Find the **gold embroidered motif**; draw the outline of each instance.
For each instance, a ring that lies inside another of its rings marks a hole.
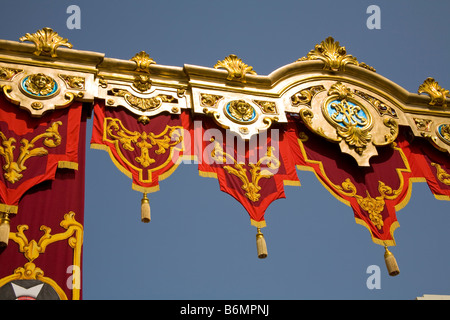
[[[125,128],[119,119],[106,118],[105,132],[108,138],[121,143],[123,148],[128,151],[133,151],[135,150],[134,146],[140,148],[141,154],[134,160],[145,168],[157,161],[149,156],[149,150],[155,146],[159,147],[154,153],[159,155],[166,153],[167,150],[172,148],[183,141],[182,130],[183,128],[179,126],[167,126],[163,132],[157,135],[151,132],[143,132],[131,131]]]
[[[24,264],[24,267],[20,267],[14,270],[14,274],[0,280],[0,287],[9,281],[25,279],[32,280],[38,280],[50,284],[57,292],[61,299],[67,299],[66,294],[56,282],[50,278],[44,277],[44,272],[41,268],[37,267],[33,261],[41,254],[45,253],[47,246],[58,241],[67,240],[70,247],[74,249],[73,256],[73,265],[81,268],[81,251],[83,240],[83,225],[76,221],[74,212],[72,211],[64,215],[64,220],[59,224],[67,231],[60,233],[51,235],[51,229],[43,224],[40,228],[45,234],[37,241],[28,239],[24,232],[29,229],[28,225],[17,225],[17,232],[10,232],[9,238],[18,244],[19,248],[19,252],[23,253],[28,262]],[[73,275],[73,279],[76,285],[73,289],[73,299],[77,301],[80,297],[80,279],[74,268]]]
[[[445,171],[439,164],[435,163],[431,163],[432,166],[436,167],[437,171],[437,178],[443,183],[447,185],[450,185],[450,174]]]
[[[259,192],[262,188],[258,185],[260,178],[270,178],[275,174],[270,171],[265,169],[261,170],[261,165],[265,163],[269,169],[278,169],[280,166],[280,160],[273,155],[274,147],[268,147],[267,150],[266,155],[259,160],[256,164],[249,163],[251,178],[251,182],[247,176],[247,170],[244,166],[244,164],[238,163],[232,156],[225,152],[223,150],[222,146],[217,142],[215,142],[215,147],[211,153],[212,158],[220,163],[226,163],[229,158],[234,164],[234,166],[227,165],[223,167],[227,172],[239,178],[243,183],[241,187],[245,192],[245,196],[252,202],[257,202],[261,196]]]
[[[25,165],[25,161],[34,156],[44,156],[48,154],[48,152],[45,148],[41,147],[34,148],[35,144],[39,139],[44,138],[43,144],[47,147],[52,148],[57,147],[61,142],[61,136],[58,131],[58,127],[63,123],[58,121],[53,123],[52,123],[45,133],[38,135],[29,142],[27,139],[22,139],[21,142],[20,153],[17,161],[14,161],[14,153],[16,140],[13,138],[7,138],[0,130],[0,137],[3,141],[0,147],[0,155],[4,157],[6,163],[4,164],[3,168],[5,171],[4,176],[9,182],[14,183],[20,180],[24,176],[20,173],[28,168]]]
[[[399,194],[401,190],[392,190],[392,188],[379,181],[378,191],[381,195],[373,199],[367,190],[366,191],[367,197],[363,197],[357,194],[356,186],[348,178],[342,183],[342,187],[336,186],[337,189],[342,191],[346,190],[350,193],[343,193],[349,196],[355,197],[357,201],[361,208],[369,213],[369,219],[380,231],[384,224],[383,219],[381,213],[384,209],[385,203],[385,199],[391,200],[396,198]]]

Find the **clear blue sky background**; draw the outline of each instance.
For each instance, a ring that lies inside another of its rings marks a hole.
[[[394,234],[398,246],[390,248],[399,263],[401,274],[396,277],[388,277],[384,263],[384,248],[373,243],[367,229],[355,223],[352,210],[330,195],[312,173],[299,171],[302,187],[285,187],[287,198],[273,202],[266,213],[267,227],[263,229],[269,252],[268,258],[263,260],[256,258],[255,231],[244,208],[230,196],[220,191],[217,180],[199,177],[196,165],[182,165],[167,179],[160,183],[161,190],[150,195],[152,218],[151,224],[140,223],[140,201],[142,194],[131,189],[131,180],[115,168],[106,152],[87,149],[83,294],[85,299],[413,299],[424,294],[450,294],[450,235],[450,202],[436,200],[425,183],[415,183],[410,203],[397,214],[400,227]],[[376,68],[379,73],[413,93],[428,76],[434,77],[443,87],[450,88],[450,25],[448,21],[450,1],[265,1],[215,1],[170,1],[10,1],[1,4],[0,39],[17,40],[25,34],[49,26],[71,41],[75,49],[102,52],[108,57],[128,60],[141,50],[147,51],[158,64],[176,66],[191,64],[210,67],[233,52],[260,75],[267,75],[277,69],[298,59],[327,37],[332,36],[347,48],[348,53]],[[381,10],[381,30],[369,30],[366,26],[367,6],[377,4]],[[66,7],[76,3],[81,9],[81,30],[68,30]],[[371,264],[381,267],[381,289],[368,290],[366,270]],[[92,123],[90,119],[87,137],[90,141]]]

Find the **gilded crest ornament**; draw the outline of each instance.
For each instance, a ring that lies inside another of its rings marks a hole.
[[[253,69],[253,67],[247,65],[239,58],[236,55],[232,54],[221,61],[218,61],[214,67],[215,69],[221,68],[226,69],[228,72],[227,80],[234,80],[239,81],[245,83],[246,81],[246,74],[251,74],[256,75],[256,73]]]
[[[424,81],[422,85],[419,86],[418,93],[425,93],[429,95],[431,99],[429,103],[429,105],[446,107],[447,106],[446,97],[450,97],[449,92],[450,91],[443,88],[442,88],[434,78],[429,77]]]
[[[56,50],[59,46],[65,46],[72,49],[73,45],[67,41],[69,40],[59,36],[57,32],[53,31],[53,29],[46,27],[42,29],[33,34],[28,33],[24,36],[20,38],[20,41],[29,41],[35,43],[35,50],[34,54],[38,56],[43,55],[54,57],[57,57]]]
[[[336,128],[337,133],[340,138],[344,139],[349,146],[354,148],[357,153],[361,155],[372,138],[370,131],[372,124],[371,114],[360,104],[356,100],[352,99],[353,95],[350,89],[341,83],[339,82],[332,86],[328,92],[329,97],[325,102],[322,109],[326,119]]]
[[[33,97],[38,98],[48,98],[53,95],[57,93],[59,88],[55,80],[49,76],[42,73],[38,73],[36,74],[32,74],[27,76],[22,80],[21,85],[21,89],[27,94]]]
[[[144,51],[142,51],[138,53],[133,57],[129,60],[136,62],[136,71],[150,73],[150,65],[155,64],[157,63],[151,58],[150,58],[149,54]]]
[[[232,101],[225,106],[225,113],[231,120],[236,121],[242,123],[250,123],[256,120],[257,115],[255,110],[250,104],[243,100],[236,100]]]
[[[376,72],[375,68],[372,67],[363,62],[359,63],[356,58],[351,55],[347,54],[346,48],[344,46],[340,46],[339,42],[334,40],[332,37],[328,37],[327,39],[316,45],[314,49],[309,52],[306,57],[303,57],[297,60],[297,62],[301,61],[314,60],[320,60],[324,62],[324,70],[341,71],[345,71],[345,65],[350,64],[356,65],[371,71]]]
[[[344,46],[340,46],[339,42],[334,40],[332,37],[328,37],[327,39],[316,45],[314,49],[309,52],[306,57],[302,57],[296,61],[316,60],[320,60],[324,62],[324,69],[333,71],[344,70],[346,64],[351,64],[358,65],[357,59],[351,55],[347,54],[346,48]]]

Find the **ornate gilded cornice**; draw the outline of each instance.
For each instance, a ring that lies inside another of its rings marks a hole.
[[[0,39],[0,91],[8,99],[37,117],[53,109],[70,107],[73,101],[93,102],[95,98],[104,101],[108,107],[123,106],[136,115],[136,119],[144,123],[152,116],[163,112],[178,114],[184,109],[190,109],[194,114],[210,116],[222,127],[230,130],[246,140],[272,127],[273,123],[287,123],[287,114],[295,114],[314,132],[322,137],[339,145],[342,151],[351,154],[359,165],[368,165],[369,159],[377,154],[377,149],[394,141],[400,126],[410,127],[414,136],[427,139],[440,150],[450,152],[450,140],[448,131],[450,126],[449,91],[442,88],[432,77],[425,80],[419,87],[418,92],[410,92],[379,74],[371,67],[348,53],[346,48],[330,37],[320,42],[303,57],[266,75],[257,75],[254,70],[235,55],[229,55],[211,68],[186,64],[181,67],[159,65],[143,50],[129,60],[109,58],[100,53],[61,48],[61,46],[71,47],[68,41],[49,28],[45,28],[32,35],[28,33],[21,41],[32,41],[34,45]],[[347,120],[343,120],[341,113],[347,115]]]

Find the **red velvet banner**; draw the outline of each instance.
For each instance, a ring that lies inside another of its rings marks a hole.
[[[0,179],[0,211],[7,212],[14,212],[21,197],[28,189],[41,182],[54,178],[57,168],[66,168],[77,169],[78,163],[80,124],[82,106],[79,102],[74,104],[68,109],[58,110],[45,115],[40,118],[31,118],[27,112],[10,103],[2,96],[0,100],[0,164],[3,170]]]
[[[262,131],[258,136],[254,136],[250,141],[245,141],[237,135],[233,134],[229,131],[218,128],[210,118],[203,118],[200,126],[195,126],[195,138],[196,152],[199,162],[198,167],[201,175],[218,179],[221,191],[228,193],[241,203],[250,216],[252,224],[258,227],[265,227],[264,215],[267,208],[274,201],[280,198],[285,198],[284,185],[300,185],[290,153],[289,146],[282,128],[274,126],[268,131]]]
[[[53,161],[50,155],[55,154],[49,149],[48,161],[44,161],[44,156],[36,158],[37,162],[27,161],[22,179],[36,181],[31,187],[23,191],[18,204],[18,213],[11,218],[10,223],[11,227],[8,246],[2,249],[0,256],[0,299],[38,300],[43,299],[81,299],[81,277],[84,210],[84,187],[86,112],[82,112],[82,105],[74,104],[70,108],[53,112],[43,118],[37,119],[28,118],[17,109],[14,113],[20,121],[18,126],[10,125],[15,123],[7,121],[14,131],[17,142],[29,137],[28,141],[48,128],[47,124],[60,120],[59,132],[61,139],[59,154],[53,155],[59,160],[70,161],[77,164],[77,170],[66,168],[59,168],[55,165],[44,165]],[[63,156],[63,150],[76,150],[75,154]],[[35,179],[32,173],[50,178],[43,181],[41,177]],[[78,127],[74,132],[69,129],[63,130],[64,127]],[[51,175],[42,170],[50,167]],[[16,188],[6,194],[13,194],[20,188]],[[8,186],[16,187],[14,183],[6,182]],[[2,114],[6,105],[2,105]],[[35,164],[42,168],[34,168]],[[5,130],[8,134],[14,132]]]
[[[107,108],[102,102],[95,105],[94,110],[94,120],[91,144],[91,148],[99,149],[107,151],[115,165],[125,174],[132,179],[132,188],[145,193],[159,191],[159,181],[165,179],[174,171],[184,155],[185,147],[185,128],[189,129],[191,125],[188,111],[183,112],[179,115],[163,114],[154,117],[148,118],[148,123],[138,121],[138,117],[124,108],[119,107]]]

